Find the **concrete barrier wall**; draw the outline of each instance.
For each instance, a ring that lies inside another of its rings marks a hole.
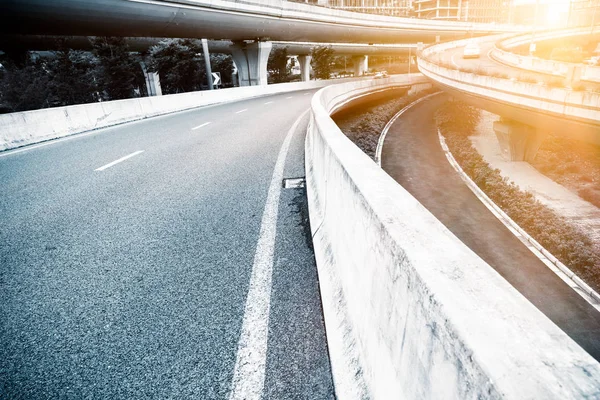
[[[579,76],[582,81],[600,82],[600,67],[573,63],[554,61],[531,56],[521,55],[504,50],[530,43],[532,36],[531,32],[529,34],[514,36],[501,41],[490,51],[490,56],[495,60],[504,64],[525,70],[564,77],[571,75]],[[589,28],[583,29],[580,28],[563,31],[553,32],[544,32],[540,34],[536,34],[536,41],[567,37],[578,36],[585,34],[589,36]],[[579,73],[573,71],[577,69],[581,69]]]
[[[271,85],[233,88],[210,91],[202,91],[171,95],[139,98],[44,109],[0,115],[0,151],[96,129],[107,127],[127,122],[218,103],[229,101],[241,100],[258,96],[324,87],[334,82],[325,80]]]
[[[550,29],[552,30],[539,31],[535,32],[531,30],[532,26],[528,26],[529,31],[525,33],[514,35],[502,41],[501,47],[508,49],[530,43],[533,37],[536,42],[576,36],[590,35],[590,27],[581,27],[558,30]],[[594,33],[595,36],[598,33]]]
[[[415,199],[383,171],[344,135],[328,115],[355,96],[403,83],[422,82],[422,76],[404,77],[387,80],[363,81],[331,86],[321,90],[312,98],[312,113],[305,144],[307,188],[312,234],[319,275],[328,341],[336,392],[339,399],[498,399],[569,399],[598,398],[600,394],[600,365],[514,289],[505,280],[454,236]]]
[[[551,88],[534,84],[472,73],[444,67],[430,61],[436,52],[444,51],[453,44],[448,44],[444,46],[432,46],[424,50],[418,61],[419,65],[419,70],[432,79],[443,84],[471,94],[492,99],[521,107],[527,107],[547,112],[561,117],[576,118],[584,123],[595,124],[600,123],[600,94],[583,91],[573,91],[562,88]]]

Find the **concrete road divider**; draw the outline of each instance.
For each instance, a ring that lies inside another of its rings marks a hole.
[[[428,211],[351,142],[334,123],[329,114],[356,97],[388,87],[424,82],[421,75],[395,77],[388,80],[352,82],[323,88],[313,97],[311,105],[312,114],[306,138],[306,180],[312,234],[320,281],[328,342],[336,391],[339,399],[498,399],[576,399],[600,397],[600,365],[447,229]]]

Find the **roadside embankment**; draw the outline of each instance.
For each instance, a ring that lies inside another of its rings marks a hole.
[[[522,191],[517,185],[502,176],[499,170],[491,168],[488,164],[473,146],[469,137],[475,134],[479,114],[477,110],[460,102],[447,102],[436,115],[439,128],[451,152],[466,174],[513,220],[549,252],[577,274],[582,279],[598,291],[600,287],[600,253],[587,233],[538,201],[531,193]],[[461,119],[455,116],[462,115]]]
[[[392,80],[378,82],[374,80],[330,86],[314,95],[311,106],[312,114],[305,145],[307,185],[311,227],[321,289],[328,342],[337,397],[345,399],[371,398],[375,399],[498,398],[512,399],[535,398],[560,399],[592,398],[600,395],[600,365],[450,232],[412,196],[383,171],[344,135],[329,116],[358,96],[385,88]],[[419,82],[420,77],[394,77],[393,84]]]

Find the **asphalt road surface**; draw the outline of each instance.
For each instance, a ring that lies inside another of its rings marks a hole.
[[[471,191],[448,162],[440,145],[434,119],[435,110],[447,99],[447,95],[438,95],[409,109],[391,127],[386,137],[382,152],[382,168],[416,198],[462,241],[476,253],[593,357],[600,361],[600,313],[569,287],[512,234],[483,204]]]
[[[148,398],[221,399],[260,396],[265,399],[323,399],[334,398],[316,270],[308,230],[304,189],[283,189],[280,178],[304,176],[303,147],[307,116],[294,123],[308,106],[313,91],[290,93],[213,106],[113,127],[0,155],[0,398],[22,399],[81,398],[132,399]]]

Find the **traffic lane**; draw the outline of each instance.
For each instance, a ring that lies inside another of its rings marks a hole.
[[[527,79],[534,82],[546,82],[552,75],[544,73],[539,73],[510,66],[497,61],[492,58],[490,53],[495,45],[495,41],[480,43],[481,54],[479,58],[463,58],[463,54],[464,46],[458,48],[450,49],[442,53],[441,58],[445,63],[450,64],[459,69],[468,69],[478,73],[478,70],[484,70],[483,74],[503,76],[519,80]],[[594,87],[599,86],[587,81],[586,85]]]
[[[92,162],[100,166],[135,151],[134,149],[160,146],[168,136],[169,140],[185,139],[188,133],[214,132],[214,126],[208,125],[198,128],[205,123],[229,119],[233,117],[244,117],[243,113],[237,114],[240,110],[254,110],[263,107],[277,113],[289,104],[304,103],[308,104],[315,90],[292,92],[209,106],[136,121],[67,137],[0,153],[0,179],[10,179],[9,173],[11,169],[19,171],[19,178],[23,179],[31,173],[40,175],[40,166],[45,166],[48,178],[65,170],[84,169]],[[77,151],[72,151],[71,142],[78,142]],[[128,125],[135,129],[121,129]]]
[[[0,153],[0,190],[4,193],[0,197],[0,211],[4,212],[4,204],[11,196],[19,195],[24,203],[20,207],[9,210],[18,218],[26,219],[28,211],[26,205],[29,199],[51,194],[58,197],[64,188],[79,180],[81,175],[137,151],[144,150],[145,153],[125,162],[139,162],[153,152],[165,151],[165,146],[186,145],[191,140],[220,140],[223,132],[235,132],[230,125],[256,114],[272,119],[274,115],[287,112],[287,107],[309,104],[312,90],[264,97],[202,108],[133,122],[99,130],[90,134],[76,135],[66,140],[55,140],[50,145],[13,154],[4,152]],[[193,128],[210,121],[211,125],[195,130]],[[244,114],[235,114],[242,109],[252,110]],[[215,124],[229,124],[220,130]],[[122,168],[122,164],[111,168]],[[100,173],[109,173],[108,169]]]
[[[447,96],[437,96],[433,99],[419,104],[407,112],[391,127],[384,144],[382,158],[383,169],[416,198],[462,241],[492,267],[531,302],[596,359],[600,359],[600,313],[569,287],[519,241],[481,202],[464,183],[448,162],[440,146],[437,131],[433,117],[436,109],[446,100]]]
[[[282,189],[277,227],[278,239],[275,250],[275,262],[273,274],[273,286],[265,384],[263,399],[335,399],[326,339],[317,272],[312,245],[305,188]],[[304,140],[308,122],[307,117],[299,127],[292,141],[284,174],[285,178],[301,178],[305,176],[304,161]]]
[[[281,142],[280,131],[286,132],[290,121],[277,126],[277,121],[260,116],[269,126],[241,127],[240,140],[231,142],[231,159],[223,160],[223,141],[209,140],[193,145],[182,143],[179,153],[161,152],[141,160],[154,160],[153,167],[144,162],[124,163],[102,175],[89,174],[92,182],[66,186],[59,196],[39,202],[40,214],[22,226],[26,230],[3,247],[2,255],[10,266],[3,280],[10,289],[4,292],[5,312],[13,316],[2,337],[12,339],[6,357],[11,383],[22,382],[23,393],[49,393],[77,397],[101,392],[115,396],[184,397],[196,395],[206,398],[223,397],[229,387],[251,263],[265,191],[262,181],[267,183],[274,159],[268,147],[278,148]],[[72,349],[80,349],[78,360],[73,360]],[[43,391],[35,382],[45,382]],[[294,110],[288,109],[289,115],[298,116]],[[235,126],[221,129],[230,133]],[[216,167],[211,157],[219,159]],[[50,204],[52,212],[43,207]]]
[[[480,58],[463,58],[464,46],[450,49],[442,53],[442,60],[447,63],[451,64],[457,68],[470,68],[474,69],[478,68],[484,68],[488,71],[505,72],[524,72],[496,62],[489,57],[489,53],[494,46],[494,42],[486,42],[482,43],[479,43],[480,49]]]

